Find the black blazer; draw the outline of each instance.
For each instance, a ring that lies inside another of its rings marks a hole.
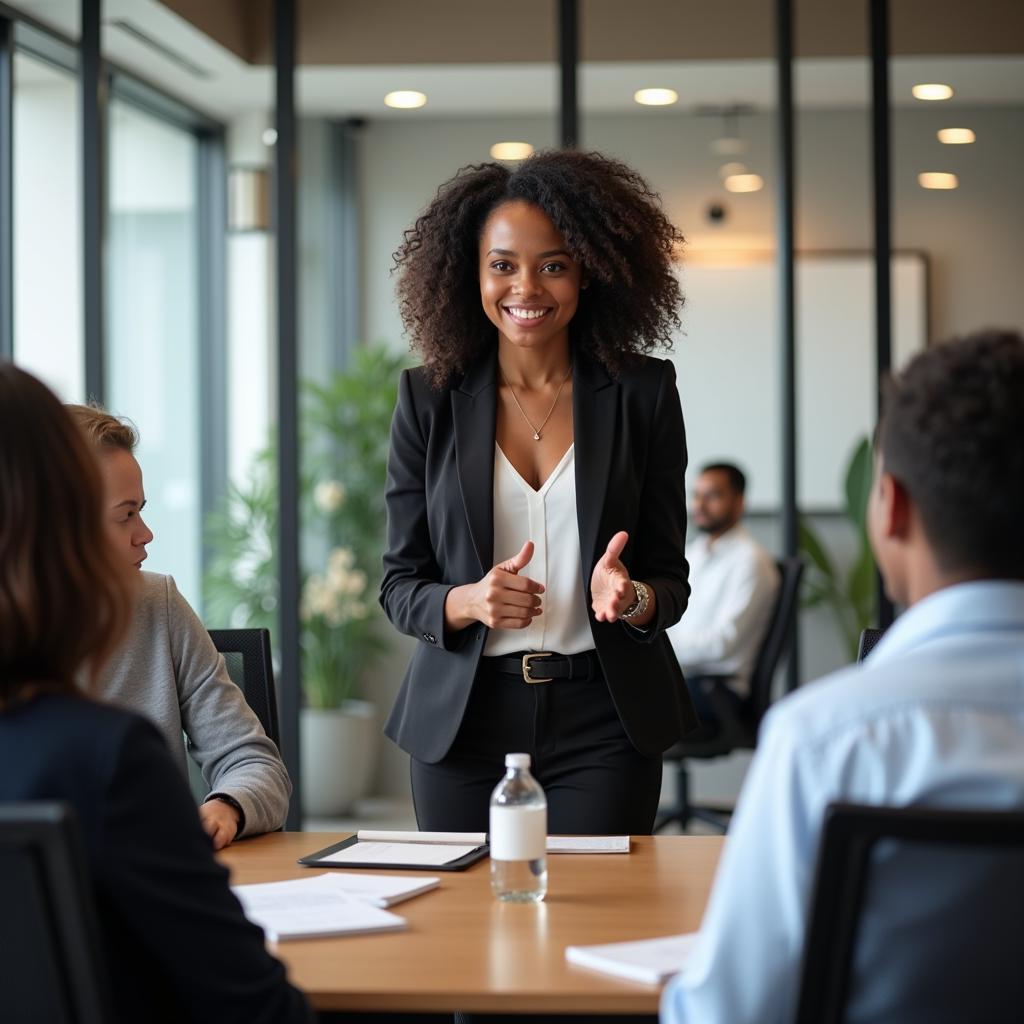
[[[265,950],[263,931],[244,920],[239,902],[228,887],[228,871],[215,860],[184,778],[156,729],[137,715],[75,696],[46,694],[0,712],[0,801],[64,800],[71,804],[79,819],[95,894],[113,1005],[110,1024],[202,1024],[311,1024],[313,1017],[302,994],[288,983],[283,966]]]
[[[583,579],[594,644],[623,726],[634,747],[648,756],[657,756],[697,723],[677,660],[664,631],[682,616],[689,594],[685,556],[685,433],[672,363],[650,358],[615,381],[595,359],[576,351],[573,371],[574,459]],[[493,567],[493,466],[496,423],[497,346],[471,366],[463,379],[439,390],[431,387],[421,367],[403,372],[393,421],[387,485],[388,537],[380,599],[386,614],[399,630],[420,639],[384,732],[418,760],[433,763],[446,756],[461,723],[488,629],[478,622],[454,634],[445,631],[443,609],[449,589],[478,580]],[[613,534],[623,529],[631,536],[621,558],[633,577],[648,582],[657,594],[657,618],[642,632],[622,623],[597,623],[589,606],[591,572]]]

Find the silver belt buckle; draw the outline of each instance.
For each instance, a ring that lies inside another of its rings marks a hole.
[[[549,657],[553,655],[553,652],[533,652],[522,656],[522,672],[524,680],[529,684],[545,683],[553,680],[553,677],[543,678],[534,678],[530,676],[530,664],[532,659],[542,657]]]

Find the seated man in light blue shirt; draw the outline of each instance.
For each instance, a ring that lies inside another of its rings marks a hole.
[[[763,722],[758,749],[743,788],[693,956],[662,997],[662,1021],[713,1024],[773,1024],[794,1019],[805,926],[824,809],[832,801],[977,809],[1024,809],[1024,338],[1017,334],[991,331],[927,349],[889,384],[876,440],[876,468],[868,512],[871,543],[890,598],[908,608],[862,665],[841,670],[776,705]],[[935,878],[901,877],[892,893],[936,884]],[[857,1020],[901,1020],[877,1008]],[[876,951],[876,964],[899,952],[897,943]],[[956,922],[939,920],[936,928],[956,928]]]

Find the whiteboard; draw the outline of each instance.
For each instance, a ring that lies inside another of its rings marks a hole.
[[[777,269],[772,254],[703,254],[689,257],[680,270],[685,299],[682,330],[670,357],[676,367],[689,448],[688,486],[692,484],[701,465],[711,461],[734,461],[748,476],[747,507],[751,510],[776,510],[781,504],[780,336]],[[837,509],[843,506],[843,479],[848,458],[858,438],[873,431],[876,411],[875,382],[874,264],[871,254],[799,254],[796,267],[797,371],[797,487],[799,504],[809,509]],[[892,259],[893,367],[898,368],[927,344],[927,261],[921,253],[899,254]]]

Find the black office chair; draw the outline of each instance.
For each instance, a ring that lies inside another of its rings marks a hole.
[[[857,663],[862,662],[878,643],[882,637],[885,631],[884,629],[870,628],[865,628],[860,635],[857,654]]]
[[[248,704],[258,717],[268,737],[280,748],[280,735],[269,631],[265,629],[225,629],[209,630],[209,634],[216,648],[224,657],[229,675],[242,691]]]
[[[804,562],[798,556],[779,560],[780,585],[772,615],[751,675],[749,696],[739,702],[727,688],[729,676],[701,678],[713,680],[707,696],[718,719],[710,735],[682,741],[664,753],[664,760],[675,766],[677,784],[675,805],[657,816],[654,831],[659,832],[672,822],[678,822],[684,831],[691,820],[699,820],[725,832],[730,808],[697,806],[690,803],[687,761],[691,759],[707,760],[729,755],[737,749],[754,749],[760,723],[771,702],[775,673],[790,644],[800,582],[804,569]]]
[[[107,977],[102,955],[92,888],[85,866],[87,861],[74,814],[65,803],[0,803],[0,1018],[7,1024],[106,1024],[110,1019]]]
[[[902,1024],[943,1024],[1019,1022],[1024,1016],[1024,973],[1021,969],[1020,929],[1024,914],[1024,812],[961,811],[834,804],[827,807],[806,936],[797,1024],[836,1024],[847,1019],[898,1021]]]

